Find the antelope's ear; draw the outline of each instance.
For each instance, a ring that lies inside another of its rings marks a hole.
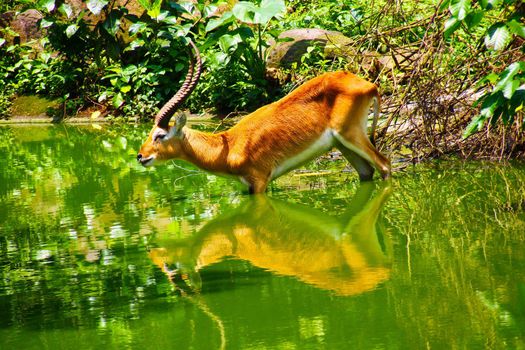
[[[175,122],[173,126],[169,132],[175,136],[179,136],[182,135],[182,129],[185,125],[187,121],[186,115],[184,113],[180,113],[175,119]]]

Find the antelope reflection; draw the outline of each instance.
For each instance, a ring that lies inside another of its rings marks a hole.
[[[314,208],[273,199],[263,195],[247,198],[235,209],[210,221],[194,236],[186,240],[174,240],[162,241],[162,247],[150,249],[150,257],[170,278],[175,283],[183,279],[195,289],[200,287],[199,270],[228,258],[245,260],[256,266],[284,276],[292,276],[306,283],[322,289],[329,290],[339,295],[354,295],[374,289],[377,285],[389,278],[390,270],[388,259],[376,228],[376,222],[381,209],[390,193],[390,187],[388,183],[378,188],[372,183],[364,183],[358,189],[347,210],[339,219]]]

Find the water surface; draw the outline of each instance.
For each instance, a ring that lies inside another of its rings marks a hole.
[[[134,162],[136,151],[147,132],[147,127],[48,126],[0,127],[0,150],[4,157],[0,171],[0,349],[159,349],[316,349],[525,348],[525,165],[451,161],[421,165],[396,172],[392,181],[359,184],[356,174],[347,170],[344,160],[319,159],[271,184],[267,196],[248,196],[241,184],[205,173],[183,162],[170,162],[154,169],[144,169]]]

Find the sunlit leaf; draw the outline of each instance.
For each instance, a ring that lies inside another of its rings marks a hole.
[[[481,130],[484,125],[486,121],[492,119],[496,114],[497,109],[499,108],[504,101],[503,96],[499,93],[493,93],[486,97],[482,98],[482,104],[480,114],[472,119],[472,120],[463,132],[462,136],[464,139],[469,137],[475,133]]]
[[[65,31],[67,37],[70,38],[77,32],[78,28],[78,26],[76,24],[72,24],[68,26]]]
[[[42,52],[40,55],[40,56],[42,59],[44,63],[48,63],[48,61],[49,61],[51,57],[51,53],[47,52]]]
[[[506,68],[500,75],[500,79],[499,81],[494,88],[493,93],[500,91],[501,91],[506,88],[507,84],[513,80],[516,74],[517,74],[521,71],[525,71],[525,61],[520,61],[522,62],[517,62],[513,63]]]
[[[4,45],[6,41],[4,38],[0,38],[0,47]]]
[[[503,49],[507,46],[511,39],[511,35],[507,27],[502,23],[497,23],[490,27],[486,36],[485,37],[485,44],[487,48],[492,49],[498,51]]]
[[[110,34],[114,36],[115,36],[118,31],[120,27],[121,22],[119,17],[117,13],[113,11],[112,11],[108,17],[106,19],[103,24],[104,29]]]
[[[43,18],[40,23],[40,27],[43,28],[47,28],[53,25],[54,23],[54,21],[45,19],[46,18]]]
[[[220,37],[219,41],[219,45],[222,50],[227,53],[236,50],[238,44],[242,42],[242,39],[239,34],[233,35],[231,35],[227,34]]]
[[[216,14],[219,7],[217,3],[213,4],[209,4],[204,7],[203,14],[204,18],[208,18]]]
[[[139,32],[140,32],[146,28],[147,28],[147,25],[143,22],[136,22],[138,23],[133,23],[129,28],[129,33],[133,35],[138,33]]]
[[[461,23],[456,17],[451,17],[445,22],[444,29],[444,36],[447,37],[449,36],[459,28]]]
[[[519,22],[514,19],[506,23],[509,28],[513,34],[517,35],[523,38],[525,38],[525,26],[523,25]]]
[[[139,0],[139,2],[142,6],[146,10],[148,15],[152,18],[157,19],[161,12],[162,0],[152,0],[154,1],[148,0]]]
[[[130,91],[132,87],[129,85],[124,85],[126,86],[122,86],[120,89],[120,90],[122,93],[126,93]]]
[[[456,1],[452,1],[449,7],[450,13],[460,21],[464,20],[470,12],[471,10],[471,1],[469,0],[454,0]]]
[[[472,120],[468,125],[464,131],[461,138],[465,139],[471,136],[482,128],[487,118],[485,116],[479,115],[472,119]]]
[[[59,7],[59,11],[67,16],[67,18],[71,18],[72,14],[73,16],[73,11],[71,6],[68,4],[64,3]]]
[[[44,0],[42,3],[42,7],[48,11],[46,12],[52,12],[55,8],[55,0]]]
[[[502,91],[505,98],[510,99],[511,99],[515,92],[519,87],[520,85],[520,81],[518,80],[510,80],[505,86]]]
[[[284,0],[262,0],[260,6],[260,10],[256,14],[256,20],[258,20],[258,23],[265,24],[273,18],[278,18],[286,12],[286,6]]]
[[[101,114],[101,112],[100,111],[96,111],[92,113],[91,114],[90,118],[93,119],[97,119]]]
[[[92,123],[91,125],[94,129],[99,130],[103,129],[102,128],[102,127],[101,125],[96,123]]]
[[[179,1],[177,4],[186,12],[190,14],[193,14],[195,10],[195,7],[193,2],[191,1]]]
[[[253,3],[244,1],[239,2],[233,7],[232,12],[236,18],[243,22],[253,24],[267,24],[272,18],[276,18],[283,14],[287,10],[283,0],[262,0],[259,7]]]
[[[250,2],[242,1],[240,1],[233,7],[232,12],[235,17],[239,20],[246,23],[255,23],[255,13],[257,9],[256,5]]]
[[[113,97],[112,101],[113,107],[117,109],[124,103],[124,99],[121,93],[119,92]]]
[[[233,21],[233,13],[231,12],[225,12],[221,17],[215,18],[210,19],[207,24],[205,29],[207,33],[208,32],[211,31],[225,24],[230,23]]]
[[[88,9],[94,14],[97,15],[99,15],[104,7],[108,4],[108,1],[106,0],[88,0],[86,4]]]

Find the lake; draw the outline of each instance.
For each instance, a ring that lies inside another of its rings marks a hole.
[[[78,126],[0,126],[0,150],[5,157],[0,166],[0,349],[452,349],[525,349],[525,163],[440,161],[413,166],[394,172],[393,180],[360,184],[357,175],[333,153],[271,183],[267,195],[250,196],[240,183],[205,173],[188,164],[174,160],[153,169],[142,168],[134,158],[150,127],[95,125]],[[192,127],[214,130],[215,124],[196,124]]]

